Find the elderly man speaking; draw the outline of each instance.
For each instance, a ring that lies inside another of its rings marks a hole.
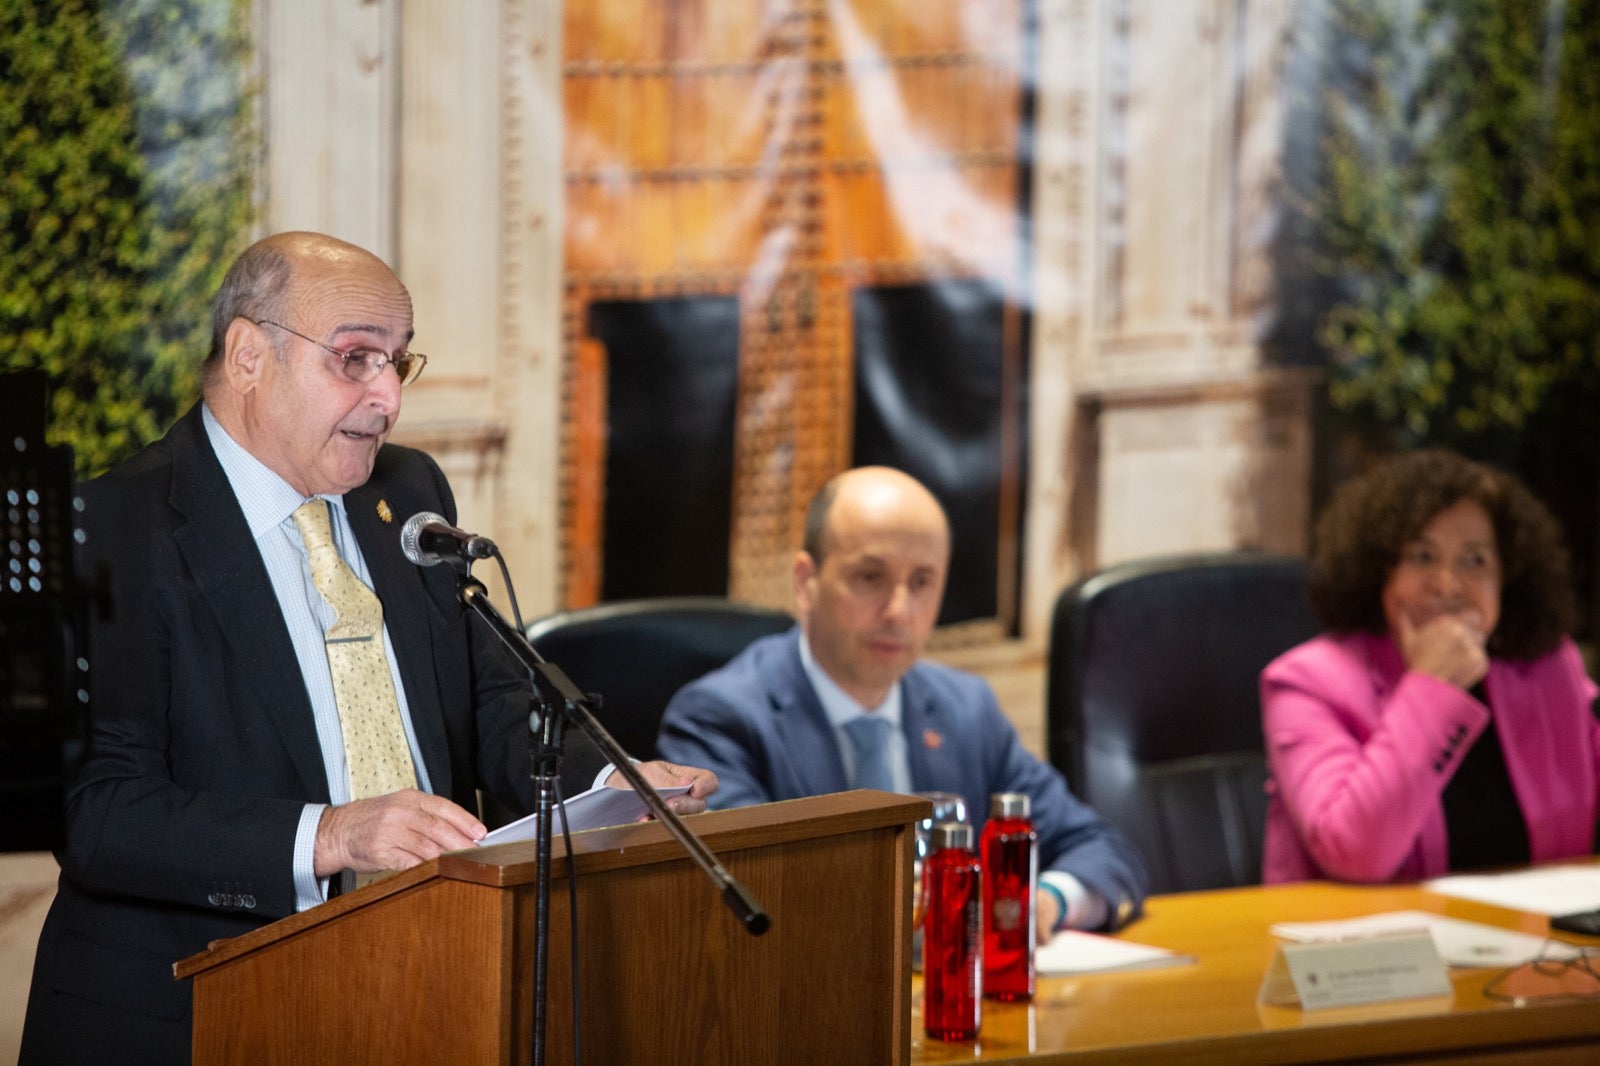
[[[487,831],[473,812],[480,786],[517,810],[534,803],[527,735],[528,681],[481,620],[460,610],[450,574],[411,565],[401,553],[398,521],[423,510],[455,520],[454,498],[437,464],[421,452],[385,443],[401,410],[402,385],[420,376],[426,357],[409,349],[413,330],[410,294],[384,263],[362,249],[317,233],[284,233],[254,244],[232,265],[214,301],[212,347],[202,370],[203,399],[164,438],[83,490],[86,562],[110,576],[110,611],[91,631],[93,704],[86,759],[69,788],[60,886],[40,938],[21,1051],[22,1063],[187,1062],[191,1029],[189,983],[173,981],[172,963],[207,946],[321,902],[342,886],[470,845]],[[674,805],[693,812],[716,786],[712,775],[656,763],[642,767],[652,783],[690,785]],[[570,795],[609,773],[595,749],[575,742],[563,774]]]

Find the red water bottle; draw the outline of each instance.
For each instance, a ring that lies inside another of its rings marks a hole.
[[[1037,835],[1031,820],[1029,796],[1020,792],[992,794],[989,818],[981,834],[979,851],[983,873],[984,959],[984,995],[997,1000],[1016,1001],[1031,999],[1035,991],[1035,913],[1037,886]]]
[[[977,858],[972,851],[972,828],[964,823],[937,823],[930,832],[930,854],[923,866],[925,908],[923,948],[923,1011],[925,1032],[930,1038],[949,1041],[975,1040],[979,1028],[982,972],[982,872]]]

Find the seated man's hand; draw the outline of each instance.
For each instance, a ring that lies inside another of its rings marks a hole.
[[[412,789],[326,808],[316,831],[313,866],[316,876],[328,876],[348,868],[360,873],[406,869],[438,856],[442,852],[469,847],[486,834],[486,827],[473,815],[447,799]]]
[[[638,763],[635,767],[649,784],[657,788],[689,786],[689,791],[666,800],[667,806],[678,814],[694,814],[705,810],[707,797],[716,791],[719,785],[716,775],[709,770],[680,766],[660,760]],[[614,770],[605,783],[608,787],[619,788],[631,787],[620,772]]]

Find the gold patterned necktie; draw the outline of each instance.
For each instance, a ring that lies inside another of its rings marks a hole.
[[[327,502],[316,497],[297,508],[293,516],[307,548],[313,581],[322,597],[336,613],[335,623],[325,632],[325,645],[343,738],[352,799],[365,799],[416,786],[416,778],[384,647],[382,605],[374,593],[348,567],[333,544]]]

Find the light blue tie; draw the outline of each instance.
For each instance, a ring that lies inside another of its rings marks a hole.
[[[844,728],[855,751],[854,787],[896,791],[887,756],[887,742],[893,723],[875,714],[862,714],[845,723]]]

